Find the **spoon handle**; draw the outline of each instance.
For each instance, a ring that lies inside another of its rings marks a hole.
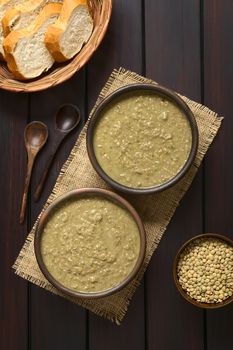
[[[20,215],[20,223],[21,225],[24,221],[25,217],[26,206],[27,202],[28,191],[31,177],[33,165],[34,163],[34,157],[29,157],[28,160],[27,172],[25,180],[24,189],[22,200]]]
[[[57,152],[60,146],[64,139],[68,134],[69,133],[63,133],[57,132],[54,137],[54,144],[52,153],[50,154],[48,159],[44,170],[35,191],[33,198],[36,203],[40,198],[45,183],[47,179],[47,176],[51,167],[52,163]]]
[[[47,177],[49,171],[55,155],[56,154],[56,150],[55,152],[51,154],[48,160],[44,170],[38,184],[36,188],[36,190],[33,197],[35,202],[37,202],[40,198],[44,185],[46,181]]]

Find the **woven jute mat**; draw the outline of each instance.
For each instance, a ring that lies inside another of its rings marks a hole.
[[[69,300],[82,306],[101,316],[103,316],[119,324],[122,320],[127,310],[130,301],[144,274],[150,260],[176,209],[185,193],[191,184],[204,156],[216,135],[221,124],[222,119],[215,113],[204,106],[192,101],[185,97],[181,96],[189,106],[193,112],[196,119],[199,131],[199,145],[197,155],[195,161],[186,176],[178,183],[170,189],[158,194],[127,198],[137,210],[141,217],[145,226],[147,242],[146,254],[143,266],[134,280],[126,287],[117,294],[97,300],[84,301],[77,298],[68,298]],[[55,186],[43,210],[57,197],[66,192],[77,188],[92,187],[109,188],[106,184],[95,172],[88,158],[86,147],[86,133],[88,122],[87,122],[58,178]],[[41,287],[54,293],[67,298],[53,287],[45,278],[41,272],[36,261],[34,250],[34,235],[36,222],[24,245],[13,267],[15,270],[16,274]],[[134,73],[122,69],[114,70],[99,96],[96,105],[105,97],[115,90],[125,85],[139,82],[146,83],[144,82],[156,83]]]

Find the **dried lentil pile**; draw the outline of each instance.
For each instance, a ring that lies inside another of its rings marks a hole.
[[[208,238],[200,238],[190,243],[181,254],[178,264],[177,271],[179,281],[182,287],[188,294],[191,297],[199,302],[208,303],[219,303],[232,296],[233,292],[233,247],[218,239]]]

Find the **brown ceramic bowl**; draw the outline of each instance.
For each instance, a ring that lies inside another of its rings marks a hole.
[[[57,198],[43,213],[37,225],[35,236],[34,245],[36,258],[39,266],[42,272],[46,278],[52,285],[65,294],[75,297],[90,299],[99,298],[107,296],[117,292],[128,284],[135,277],[139,270],[143,262],[145,253],[146,245],[145,231],[141,220],[138,214],[134,208],[124,199],[118,195],[112,192],[103,189],[93,188],[85,188],[71,191]],[[121,283],[114,287],[100,292],[78,292],[66,287],[57,281],[49,272],[44,264],[43,259],[41,252],[41,240],[43,233],[44,228],[49,219],[56,209],[60,205],[68,200],[74,200],[88,195],[93,195],[107,198],[115,202],[122,207],[131,214],[136,223],[138,227],[140,238],[140,250],[138,258],[133,270],[131,272]]]
[[[191,166],[195,158],[197,152],[199,135],[198,137],[198,130],[195,118],[192,112],[186,103],[174,92],[159,85],[151,84],[132,84],[117,90],[105,98],[98,106],[94,112],[89,123],[87,133],[87,149],[90,161],[96,171],[109,185],[116,189],[125,193],[138,194],[146,194],[160,192],[176,184],[187,172]],[[112,101],[131,91],[143,91],[149,91],[154,93],[171,101],[178,106],[185,115],[190,125],[192,134],[192,144],[189,157],[183,167],[178,174],[168,181],[160,185],[143,188],[133,188],[125,186],[114,180],[103,170],[96,158],[93,143],[93,138],[95,127],[101,115],[102,112]]]
[[[226,305],[231,303],[233,300],[233,295],[224,301],[220,303],[205,303],[199,302],[189,296],[184,289],[180,285],[177,273],[177,268],[180,257],[181,254],[184,250],[189,244],[197,239],[204,238],[213,238],[218,239],[228,244],[229,245],[233,246],[233,241],[229,238],[225,236],[217,234],[213,234],[209,233],[210,234],[203,234],[196,236],[185,242],[179,250],[175,257],[173,264],[173,276],[175,284],[182,297],[192,304],[200,308],[209,309],[221,308],[222,307]]]

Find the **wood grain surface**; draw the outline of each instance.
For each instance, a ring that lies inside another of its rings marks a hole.
[[[221,310],[202,311],[183,300],[175,288],[172,278],[172,263],[176,252],[183,242],[198,233],[213,232],[225,234],[233,238],[232,224],[233,196],[233,164],[232,159],[233,137],[233,40],[233,0],[115,0],[113,4],[113,13],[109,29],[102,44],[86,67],[66,83],[43,92],[30,94],[14,94],[0,91],[0,228],[0,350],[119,350],[231,350],[233,342],[232,332],[233,314],[233,304]],[[144,281],[137,291],[122,325],[117,326],[35,286],[14,275],[11,267],[29,231],[53,187],[62,165],[67,158],[80,130],[76,130],[64,143],[57,154],[40,201],[35,204],[32,197],[50,152],[53,148],[54,116],[60,105],[70,102],[75,104],[82,110],[83,120],[86,119],[111,71],[120,66],[132,70],[205,104],[225,116],[223,127],[207,155],[204,166],[200,168],[198,174],[176,213],[151,262]],[[46,123],[49,129],[49,141],[37,159],[33,173],[27,210],[27,221],[21,226],[18,219],[26,166],[26,154],[23,142],[23,131],[27,122],[37,120]]]
[[[232,186],[233,172],[232,152],[233,146],[233,64],[233,42],[232,38],[233,28],[233,1],[227,0],[221,4],[216,0],[206,0],[204,8],[204,101],[206,105],[215,110],[224,117],[223,127],[216,140],[209,152],[205,162],[205,231],[225,234],[233,239],[233,184]],[[213,310],[207,312],[207,340],[206,345],[208,350],[231,350],[233,346],[232,330],[233,318],[233,303],[225,308],[212,312]]]
[[[19,217],[21,202],[21,197],[23,192],[24,178],[26,174],[26,154],[24,146],[23,132],[28,120],[28,95],[15,95],[1,90],[0,95],[0,189],[1,196],[0,207],[0,291],[0,349],[27,349],[28,341],[28,283],[15,276],[11,268],[26,237],[27,233],[27,222],[22,226],[19,225]]]

